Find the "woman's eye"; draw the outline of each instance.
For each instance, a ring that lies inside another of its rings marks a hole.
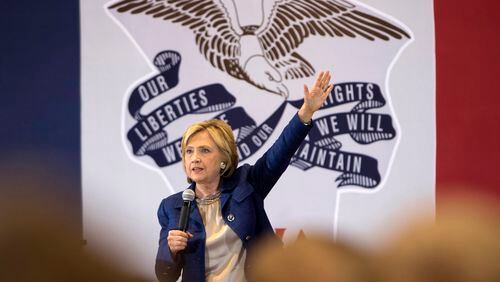
[[[191,149],[187,149],[186,152],[186,154],[192,154],[193,150]]]
[[[204,153],[208,153],[211,151],[209,149],[205,148],[203,148],[202,151]]]

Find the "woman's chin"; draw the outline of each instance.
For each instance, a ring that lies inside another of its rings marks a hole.
[[[211,179],[210,179],[203,175],[193,175],[189,177],[191,178],[191,180],[197,184],[208,184],[215,183],[219,180],[217,178]]]
[[[203,175],[195,174],[191,174],[189,177],[191,178],[193,182],[201,184],[201,183],[205,182],[205,177]]]

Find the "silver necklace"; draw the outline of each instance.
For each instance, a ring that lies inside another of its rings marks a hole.
[[[203,198],[200,198],[196,197],[196,200],[198,204],[204,205],[208,205],[213,203],[219,200],[221,193],[220,189],[219,191],[218,191],[214,194],[207,196]]]

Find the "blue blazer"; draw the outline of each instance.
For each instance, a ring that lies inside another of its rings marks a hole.
[[[286,169],[292,157],[309,131],[312,125],[307,126],[302,123],[296,114],[285,128],[276,141],[267,151],[253,166],[246,164],[239,167],[231,177],[222,179],[221,188],[221,211],[225,222],[239,237],[243,243],[243,247],[247,249],[247,257],[250,253],[257,239],[265,235],[274,235],[274,231],[264,209],[264,199]],[[158,212],[158,217],[161,227],[160,237],[155,269],[157,277],[160,281],[176,281],[182,270],[182,281],[205,281],[205,240],[206,236],[203,222],[194,200],[191,207],[187,230],[194,235],[188,241],[187,248],[173,260],[167,242],[168,231],[178,228],[181,208],[183,203],[181,191],[162,200]],[[244,269],[247,273],[250,266],[247,262]],[[195,182],[188,189],[196,189]]]

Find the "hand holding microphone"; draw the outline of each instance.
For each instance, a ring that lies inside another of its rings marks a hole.
[[[178,230],[170,230],[168,234],[167,241],[168,239],[168,245],[173,256],[174,256],[180,251],[184,250],[187,246],[187,242],[188,238],[192,238],[193,236],[191,233]]]
[[[176,230],[170,230],[167,237],[168,245],[173,256],[174,256],[180,251],[184,250],[187,246],[187,240],[194,236],[190,233],[186,231],[188,225],[188,221],[191,202],[195,199],[195,195],[194,191],[190,189],[186,189],[182,195],[183,200],[183,204],[179,221],[179,228]]]

